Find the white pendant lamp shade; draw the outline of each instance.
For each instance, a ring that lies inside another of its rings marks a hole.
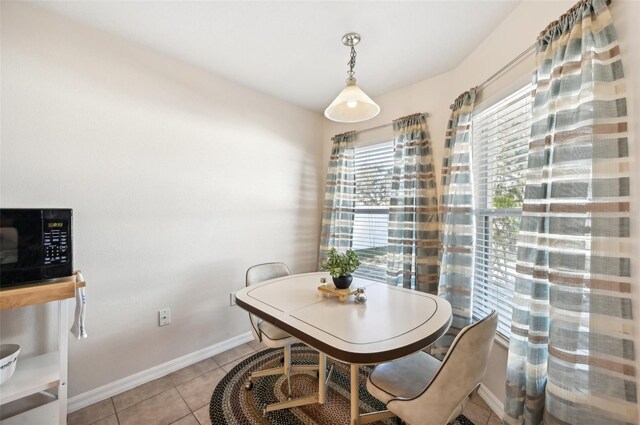
[[[350,123],[358,122],[367,120],[377,116],[380,111],[380,107],[355,84],[355,78],[352,83],[350,80],[347,85],[330,105],[326,109],[324,114],[328,119],[339,122]]]
[[[348,33],[343,36],[342,43],[346,46],[350,47],[351,52],[350,59],[348,63],[349,67],[347,85],[327,108],[324,112],[325,117],[336,122],[351,123],[359,122],[367,120],[377,116],[380,111],[380,107],[357,86],[354,76],[354,70],[356,59],[356,52],[354,46],[360,42],[361,36],[356,33]]]

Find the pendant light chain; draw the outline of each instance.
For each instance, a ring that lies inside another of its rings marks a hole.
[[[352,44],[351,48],[350,61],[349,59],[348,65],[350,66],[350,70],[348,72],[349,78],[353,78],[354,72],[353,70],[355,66],[356,62],[356,52],[354,47]]]

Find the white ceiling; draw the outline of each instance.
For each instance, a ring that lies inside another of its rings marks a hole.
[[[350,50],[340,42],[346,32],[359,32],[363,39],[357,47],[356,77],[361,87],[371,98],[455,68],[522,0],[424,1],[175,1],[55,1],[35,2],[38,6],[143,45],[221,76],[311,110],[323,111],[344,86]]]

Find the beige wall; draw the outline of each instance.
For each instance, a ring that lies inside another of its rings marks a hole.
[[[74,209],[75,268],[81,268],[88,283],[88,340],[70,342],[70,397],[79,394],[250,331],[246,311],[229,306],[229,292],[243,287],[246,268],[259,262],[283,260],[297,273],[316,270],[320,199],[325,165],[321,158],[321,116],[243,87],[96,30],[84,27],[19,2],[2,2],[1,39],[1,207],[70,207]],[[2,342],[21,342],[26,357],[56,342],[41,330],[50,311],[35,308],[2,313]],[[159,328],[157,310],[171,307],[173,324]]]
[[[575,1],[534,1],[526,0],[508,17],[461,63],[451,71],[415,84],[375,98],[381,108],[381,114],[373,120],[355,125],[338,124],[325,120],[323,141],[325,164],[330,152],[332,135],[354,129],[364,129],[387,123],[396,118],[416,112],[429,112],[430,116],[427,121],[432,139],[436,168],[439,175],[442,158],[444,139],[448,117],[450,113],[449,106],[458,95],[469,88],[478,85],[534,43],[539,32],[573,5]],[[640,165],[640,150],[637,146],[640,135],[640,122],[637,111],[640,106],[640,38],[633,31],[640,21],[640,1],[615,0],[611,7],[621,46],[623,63],[627,77],[631,148],[632,162]],[[483,383],[501,402],[504,398],[507,351],[502,345],[495,343],[492,358]],[[522,79],[534,65],[532,55],[517,67],[489,86],[479,94],[479,102],[492,98]],[[640,169],[636,164],[632,182],[634,188],[633,211],[640,210]],[[634,214],[633,237],[634,252],[640,252],[640,225],[639,214]],[[637,284],[634,288],[635,317],[640,317],[640,295]],[[636,328],[636,335],[640,335],[640,322]],[[640,338],[636,337],[636,342],[640,348]]]

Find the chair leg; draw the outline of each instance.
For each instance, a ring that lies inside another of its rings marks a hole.
[[[245,390],[251,390],[253,387],[253,379],[255,378],[267,376],[278,375],[286,374],[286,368],[284,364],[284,360],[286,353],[281,359],[282,366],[263,370],[254,371],[249,374],[249,378],[245,386]]]
[[[288,400],[271,404],[266,406],[263,411],[264,415],[271,412],[294,407],[324,402],[324,397],[320,395],[321,388],[319,388],[319,392],[311,395],[292,399],[291,380],[291,375],[300,372],[307,372],[318,371],[320,367],[326,367],[325,361],[320,361],[320,365],[292,364],[292,354],[291,345],[287,345],[283,347],[284,359],[282,367],[258,371],[251,373],[250,378],[254,377],[278,374],[284,375],[287,381],[288,391]],[[323,385],[324,383],[319,382],[319,385]]]
[[[290,400],[291,396],[291,345],[286,345],[284,348],[284,359],[285,357],[284,366],[284,371],[286,376],[288,388],[288,393],[287,395]]]
[[[283,347],[283,356],[281,359],[282,366],[268,369],[255,371],[250,373],[249,378],[245,386],[245,390],[251,390],[253,386],[253,379],[255,378],[274,375],[285,375],[287,381],[288,391],[287,395],[290,400],[291,396],[291,374],[293,373],[318,370],[318,365],[292,365],[291,345],[287,345]]]

